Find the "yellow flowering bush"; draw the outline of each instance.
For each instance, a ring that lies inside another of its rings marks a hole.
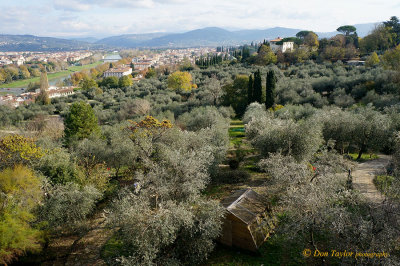
[[[0,167],[7,167],[12,166],[18,164],[30,164],[34,161],[40,159],[44,155],[44,151],[39,147],[35,143],[34,139],[32,138],[25,137],[21,135],[9,135],[0,139]]]

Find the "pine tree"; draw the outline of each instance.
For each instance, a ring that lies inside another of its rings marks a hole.
[[[41,74],[40,81],[40,91],[38,95],[35,100],[38,103],[45,105],[47,105],[51,103],[51,100],[50,100],[48,91],[49,87],[47,74],[46,72],[42,72]]]
[[[253,101],[258,101],[256,102],[262,103],[262,82],[260,70],[258,70],[254,73],[254,77],[253,94]]]
[[[266,84],[266,101],[265,103],[267,111],[270,108],[274,107],[275,103],[275,95],[276,79],[275,72],[272,70],[271,70],[267,73]]]
[[[93,134],[96,135],[100,135],[100,129],[98,125],[98,120],[91,106],[82,101],[80,102],[75,102],[70,108],[69,112],[64,120],[65,130],[64,129],[66,143],[69,144],[73,140],[78,140],[86,138]]]
[[[248,88],[248,104],[250,104],[254,101],[254,97],[253,93],[254,95],[253,86],[253,76],[251,75],[249,75]]]

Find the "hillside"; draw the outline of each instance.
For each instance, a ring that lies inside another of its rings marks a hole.
[[[97,44],[102,44],[111,46],[124,47],[136,47],[140,46],[143,42],[147,41],[167,35],[169,33],[149,33],[147,34],[129,34],[109,37],[99,40],[96,41]]]
[[[0,35],[0,51],[62,51],[81,50],[97,48],[101,48],[105,45],[93,44],[87,43],[87,42],[72,40],[48,37],[41,37],[30,35]]]
[[[303,29],[298,29],[279,27],[264,29],[253,29],[230,31],[216,27],[207,27],[209,28],[198,29],[182,33],[160,33],[130,34],[113,36],[97,40],[93,37],[89,38],[84,38],[66,39],[47,37],[41,37],[30,35],[0,35],[0,51],[68,51],[73,50],[96,49],[111,47],[136,48],[146,47],[153,48],[161,48],[174,47],[178,48],[202,46],[238,45],[255,41],[269,40],[278,37],[291,37]],[[364,37],[374,28],[377,23],[368,23],[364,24],[356,24],[359,36]],[[335,31],[333,32],[317,32],[320,38],[329,38],[339,33]]]
[[[207,27],[209,28],[198,29],[183,33],[160,34],[146,34],[114,36],[100,40],[96,43],[132,48],[141,47],[182,47],[205,46],[234,45],[252,42],[253,41],[261,41],[265,39],[271,39],[280,36],[293,36],[301,29],[293,29],[278,27],[262,30],[248,30],[230,31],[216,27]]]
[[[98,44],[104,44],[112,46],[125,47],[129,48],[148,47],[154,48],[163,47],[183,47],[204,46],[237,45],[247,43],[254,41],[261,41],[265,39],[273,39],[277,37],[291,37],[303,29],[295,29],[291,28],[277,27],[260,30],[254,29],[231,31],[216,27],[207,27],[209,28],[198,29],[183,33],[170,33],[134,34],[114,36],[103,39],[96,42]],[[357,24],[355,25],[358,30],[359,36],[362,37],[368,34],[374,27],[375,23],[368,23],[366,24]],[[339,33],[334,31],[332,32],[318,32],[317,34],[322,38],[329,38]]]

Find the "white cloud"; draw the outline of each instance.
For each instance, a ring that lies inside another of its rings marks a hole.
[[[54,3],[54,8],[58,10],[71,11],[85,11],[90,10],[92,6],[89,4],[82,3],[82,1],[76,0],[70,0],[66,1],[62,0],[55,0]]]
[[[16,2],[0,3],[0,9],[2,13],[0,17],[0,33],[49,35],[55,34],[61,37],[62,33],[80,35],[84,34],[93,35],[111,35],[133,33],[158,32],[180,32],[193,29],[212,26],[240,29],[262,29],[279,26],[312,30],[317,31],[332,31],[341,25],[383,21],[400,12],[400,5],[395,5],[392,0],[369,0],[365,1],[331,0],[311,0],[305,1],[293,0],[269,1],[249,0],[245,1],[241,0],[35,0],[35,5],[30,4],[29,0],[17,0]]]

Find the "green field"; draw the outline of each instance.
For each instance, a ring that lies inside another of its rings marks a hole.
[[[103,63],[102,61],[98,61],[98,62],[92,64],[80,66],[72,66],[70,67],[66,70],[60,72],[54,73],[49,73],[48,75],[48,79],[49,81],[60,78],[64,77],[68,77],[70,75],[75,72],[81,71],[81,70],[93,68]],[[0,85],[0,88],[23,88],[28,86],[28,84],[32,82],[36,82],[40,80],[40,77],[37,77],[33,78],[15,81],[14,82]]]

